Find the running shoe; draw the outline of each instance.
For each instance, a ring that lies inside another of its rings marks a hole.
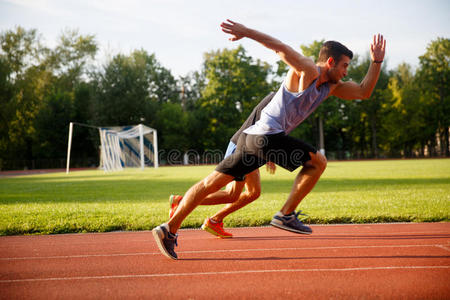
[[[168,224],[163,224],[159,226],[158,226],[152,230],[153,235],[158,247],[162,254],[171,259],[177,260],[177,255],[174,250],[174,247],[179,245],[177,243],[177,239],[178,235],[170,233]]]
[[[304,225],[298,218],[299,215],[303,215],[305,216],[307,215],[301,213],[301,211],[295,213],[295,211],[288,215],[284,215],[280,212],[274,215],[274,216],[270,224],[271,225],[278,228],[289,231],[297,233],[306,234],[310,234],[312,233],[312,229],[308,226]]]
[[[206,218],[201,228],[206,231],[221,238],[232,238],[232,234],[225,231],[224,230],[223,226],[223,222],[217,223],[213,223],[210,218]]]
[[[170,205],[169,214],[169,218],[171,218],[174,214],[177,208],[183,197],[184,196],[178,195],[171,195],[169,199]]]

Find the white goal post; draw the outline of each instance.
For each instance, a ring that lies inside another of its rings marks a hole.
[[[114,171],[123,170],[124,167],[139,167],[143,170],[147,166],[159,167],[158,153],[157,134],[156,130],[142,124],[128,126],[102,127],[93,126],[74,122],[70,122],[69,127],[69,131],[67,157],[66,173],[69,173],[70,167],[70,158],[72,143],[73,129],[74,125],[94,128],[99,131],[100,139],[100,168],[106,171]]]

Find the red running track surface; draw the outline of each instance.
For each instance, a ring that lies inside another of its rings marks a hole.
[[[450,223],[412,223],[408,224],[383,224],[312,226],[314,233],[310,235],[300,235],[269,227],[228,229],[234,234],[234,239],[220,240],[201,230],[181,230],[179,234],[178,261],[171,260],[160,254],[150,232],[122,232],[95,234],[74,234],[43,236],[22,236],[0,237],[0,299],[212,299],[272,299],[276,298],[333,299],[363,298],[368,299],[450,299]]]

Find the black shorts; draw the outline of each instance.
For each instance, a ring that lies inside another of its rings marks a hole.
[[[245,175],[257,169],[270,161],[292,172],[293,171],[311,159],[309,152],[316,153],[317,151],[314,147],[303,141],[289,136],[283,132],[278,134],[266,135],[253,135],[241,134],[238,141],[236,151],[231,155],[225,159],[216,167],[216,171],[230,175],[234,177],[236,181],[244,181]]]

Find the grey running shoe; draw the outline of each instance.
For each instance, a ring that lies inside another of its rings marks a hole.
[[[177,260],[177,255],[174,250],[174,246],[178,246],[177,243],[177,239],[178,235],[176,233],[175,235],[169,232],[167,224],[162,224],[152,230],[153,235],[156,242],[161,253],[167,257],[172,259]]]
[[[310,234],[312,233],[312,229],[308,226],[304,225],[298,218],[298,215],[306,215],[301,213],[301,211],[295,213],[295,211],[288,215],[284,215],[280,212],[274,215],[274,216],[270,224],[271,225],[278,228],[289,231],[297,233],[306,234]]]

